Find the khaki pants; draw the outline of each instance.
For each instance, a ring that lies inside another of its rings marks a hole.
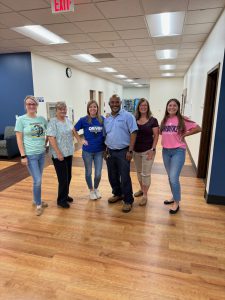
[[[147,160],[147,154],[149,151],[150,150],[143,152],[134,152],[133,158],[134,160],[135,165],[138,178],[139,182],[146,186],[150,186],[151,182],[151,171],[155,156],[155,153],[151,160]]]

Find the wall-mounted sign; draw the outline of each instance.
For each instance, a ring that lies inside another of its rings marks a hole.
[[[52,7],[52,13],[56,13],[69,12],[74,11],[74,0],[53,0],[51,1]]]

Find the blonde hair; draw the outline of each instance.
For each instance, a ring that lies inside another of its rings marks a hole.
[[[26,101],[29,99],[30,99],[35,102],[38,107],[39,103],[37,99],[37,98],[32,95],[27,95],[24,100],[24,104],[26,105]]]

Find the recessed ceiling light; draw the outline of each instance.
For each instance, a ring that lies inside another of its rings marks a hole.
[[[128,82],[133,82],[133,80],[131,79],[126,79],[123,81]]]
[[[41,43],[46,44],[60,44],[67,43],[69,42],[65,40],[59,36],[48,30],[42,26],[38,25],[27,25],[29,26],[16,27],[10,28],[13,30],[24,35]]]
[[[79,54],[77,55],[71,55],[72,57],[81,61],[91,63],[96,63],[101,61],[97,59],[93,56],[89,54]]]
[[[176,49],[167,49],[163,50],[156,50],[156,55],[157,59],[175,59],[177,56],[178,50]]]
[[[152,37],[158,37],[169,36],[180,35],[182,34],[185,15],[185,11],[181,11],[179,12],[168,12],[164,13],[147,15],[146,18],[149,29]]]
[[[161,76],[166,77],[170,77],[175,76],[175,73],[162,73]]]
[[[100,68],[98,69],[104,72],[110,72],[108,73],[118,72],[114,69],[109,67],[103,67],[105,68]]]
[[[121,78],[127,78],[127,76],[120,74],[116,75],[114,75],[114,77]]]
[[[176,69],[176,65],[160,65],[160,70],[172,70]]]
[[[131,85],[138,85],[138,83],[134,82],[130,82]]]

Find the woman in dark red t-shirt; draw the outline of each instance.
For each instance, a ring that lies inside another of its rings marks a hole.
[[[140,190],[133,195],[136,197],[143,196],[138,205],[142,206],[146,205],[148,199],[147,195],[151,182],[151,169],[154,161],[155,153],[159,135],[159,127],[158,122],[156,118],[152,117],[152,115],[148,101],[144,98],[141,98],[137,106],[136,111],[136,117],[138,128],[137,136],[134,148],[134,156],[133,156],[136,168],[138,179],[140,186]]]

